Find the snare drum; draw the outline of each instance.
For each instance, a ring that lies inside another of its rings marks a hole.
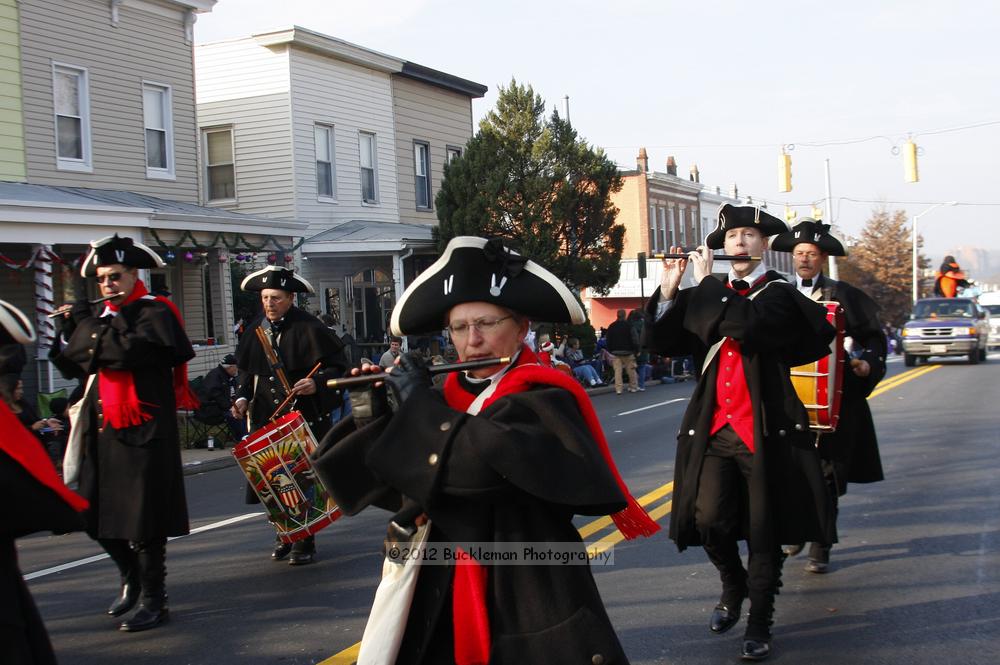
[[[267,512],[268,518],[276,528],[278,537],[283,542],[291,543],[316,533],[340,517],[341,513],[325,487],[316,475],[310,457],[316,446],[315,438],[299,412],[293,411],[274,422],[252,433],[231,451]]]
[[[840,303],[828,301],[819,301],[827,309],[827,320],[836,330],[836,335],[830,345],[830,354],[814,362],[791,368],[790,374],[794,389],[807,410],[811,429],[820,432],[835,432],[839,420],[845,355],[844,343],[845,327],[844,311]]]

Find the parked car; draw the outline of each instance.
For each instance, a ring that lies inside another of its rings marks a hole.
[[[1000,291],[993,291],[979,294],[977,301],[990,315],[990,329],[988,345],[990,349],[1000,346]]]
[[[973,298],[957,297],[953,298],[930,298],[917,301],[909,320],[902,329],[902,338],[905,366],[914,366],[921,358],[925,361],[931,356],[966,356],[971,365],[986,359],[990,329],[988,313]]]

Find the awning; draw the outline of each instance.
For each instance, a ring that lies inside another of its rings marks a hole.
[[[432,237],[433,226],[368,220],[353,220],[339,225],[307,239],[302,248],[302,253],[311,258],[336,257],[344,255],[363,256],[394,254],[409,251],[424,254],[436,251],[436,245]]]

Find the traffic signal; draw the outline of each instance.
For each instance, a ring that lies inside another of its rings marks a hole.
[[[918,146],[912,140],[908,140],[903,147],[905,182],[918,182],[919,178],[917,158],[917,154]]]
[[[792,188],[791,156],[783,150],[779,158],[779,166],[778,183],[780,192],[790,192]]]
[[[639,252],[637,256],[638,262],[638,275],[640,279],[644,279],[647,277],[646,262],[646,252]]]

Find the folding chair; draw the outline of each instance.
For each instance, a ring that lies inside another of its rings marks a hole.
[[[233,443],[233,438],[225,418],[225,414],[217,409],[214,404],[203,404],[198,410],[185,412],[185,439],[191,447],[207,447],[207,439],[212,438],[216,447],[225,447],[226,442]],[[190,381],[191,390],[198,396],[204,381],[204,377],[196,377]]]
[[[50,405],[52,401],[57,398],[67,398],[67,390],[64,388],[54,392],[48,393],[39,392],[37,395],[37,410],[40,418],[48,418],[52,416]]]

